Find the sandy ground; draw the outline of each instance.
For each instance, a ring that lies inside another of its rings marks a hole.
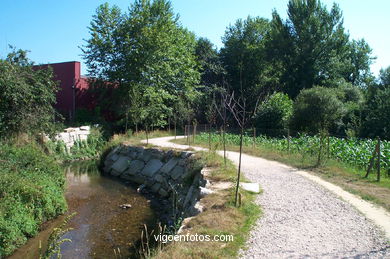
[[[257,197],[256,202],[263,208],[263,215],[258,221],[253,229],[247,242],[247,249],[240,251],[240,257],[245,258],[390,258],[390,215],[387,211],[343,190],[339,187],[309,173],[295,169],[277,162],[242,154],[242,170],[246,178],[251,181],[260,183],[263,193]],[[149,140],[150,143],[158,146],[183,149],[189,146],[176,144],[169,142],[174,137],[164,137]],[[238,165],[238,152],[227,151],[227,155],[234,163]],[[194,150],[207,150],[195,146]]]

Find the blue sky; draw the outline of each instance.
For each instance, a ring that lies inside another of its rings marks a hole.
[[[31,51],[30,58],[37,63],[51,63],[78,60],[82,62],[80,46],[83,45],[83,39],[88,38],[88,26],[97,6],[107,1],[99,0],[67,0],[63,1],[43,0],[0,0],[0,57],[4,58],[9,51],[8,44]],[[239,18],[245,18],[249,15],[270,18],[272,10],[276,9],[281,16],[285,19],[288,0],[173,0],[172,2],[175,12],[180,14],[182,24],[197,35],[209,38],[218,48],[222,46],[221,39],[227,26]],[[359,0],[323,0],[322,2],[330,8],[333,2],[338,3],[343,11],[344,17],[344,27],[349,31],[351,38],[356,39],[364,38],[373,49],[373,54],[378,58],[372,66],[372,71],[377,75],[380,68],[390,66],[390,36],[388,32],[390,25],[390,18],[388,13],[390,9],[390,0],[375,0],[371,1]],[[108,3],[118,5],[122,10],[126,10],[132,1],[126,0],[115,0]],[[82,72],[87,71],[83,63]]]

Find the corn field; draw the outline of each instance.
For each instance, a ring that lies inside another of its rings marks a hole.
[[[335,160],[341,161],[353,166],[363,169],[367,169],[373,151],[378,140],[367,139],[345,138],[330,137],[325,139],[323,148],[324,154]],[[290,137],[290,145],[287,138],[273,138],[265,136],[259,136],[255,138],[255,146],[260,146],[274,149],[282,151],[289,151],[303,154],[316,155],[318,152],[320,145],[320,136],[309,136],[301,133],[298,137]],[[390,141],[381,141],[381,168],[385,171],[390,172]],[[240,136],[236,134],[226,133],[226,145],[239,145],[240,140]],[[196,136],[196,142],[209,142],[209,133],[202,133]],[[246,134],[243,139],[243,146],[253,146],[253,136]],[[222,141],[221,135],[217,133],[211,133],[211,143],[218,143]]]

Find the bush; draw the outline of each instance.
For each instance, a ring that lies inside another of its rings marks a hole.
[[[41,149],[34,145],[17,146],[3,143],[0,143],[0,234],[0,258],[10,254],[17,248],[25,243],[28,238],[34,236],[39,230],[40,224],[65,212],[67,208],[67,206],[64,196],[65,178],[61,169],[54,160],[45,154]]]
[[[291,123],[294,129],[312,132],[318,132],[322,130],[327,130],[334,124],[341,124],[341,120],[345,112],[343,104],[338,97],[338,95],[335,89],[320,87],[316,87],[302,90],[298,96],[294,104],[293,114]]]
[[[293,101],[289,98],[287,94],[279,93],[274,93],[265,101],[260,105],[256,113],[255,118],[255,124],[257,128],[266,129],[286,129],[288,125],[288,122],[292,114],[293,106]]]

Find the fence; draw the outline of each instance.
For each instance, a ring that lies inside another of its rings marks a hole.
[[[380,181],[381,171],[387,172],[387,176],[390,177],[390,142],[378,139],[363,139],[327,134],[326,133],[314,135],[305,134],[295,131],[253,128],[245,131],[243,138],[243,146],[255,148],[260,146],[264,146],[281,151],[292,152],[303,154],[309,154],[318,158],[317,164],[326,159],[334,159],[362,169],[367,170],[365,177],[374,169],[376,170],[377,181]],[[227,145],[239,145],[239,129],[227,127],[224,131],[223,127],[217,127],[205,124],[200,125],[185,125],[185,131],[186,141],[188,145],[203,143],[209,143],[210,148],[212,143],[222,143],[224,138]]]

